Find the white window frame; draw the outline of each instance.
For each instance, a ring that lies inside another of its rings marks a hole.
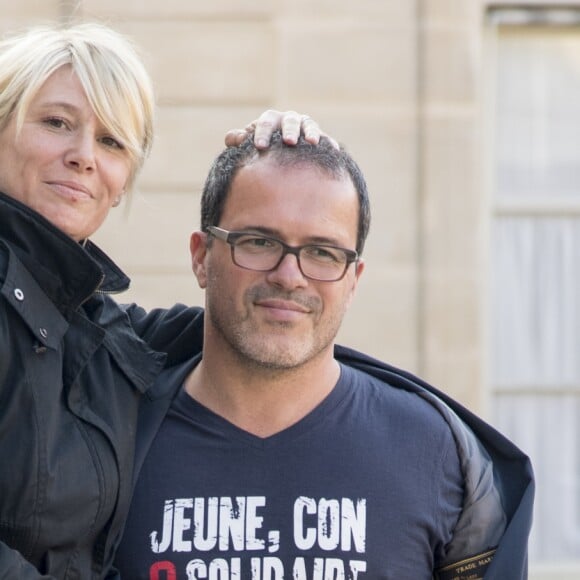
[[[561,2],[544,2],[527,0],[519,2],[483,2],[487,9],[486,20],[486,65],[484,107],[485,115],[487,119],[485,136],[487,155],[487,167],[485,187],[490,206],[490,221],[503,217],[531,217],[538,216],[561,217],[580,217],[580,197],[574,198],[564,196],[547,198],[528,195],[519,195],[509,199],[497,199],[495,192],[493,142],[493,128],[495,124],[494,88],[496,71],[495,64],[497,56],[497,29],[501,26],[551,26],[556,27],[573,26],[577,28],[580,36],[580,1],[563,6]],[[570,562],[550,562],[530,565],[530,580],[571,580],[580,578],[580,545],[577,559]],[[519,389],[518,393],[532,392],[537,395],[577,394],[578,390],[575,386],[553,390],[536,388],[531,384],[529,389]],[[487,397],[489,401],[494,395],[507,392],[502,388],[493,386],[490,379]],[[491,311],[488,310],[487,320],[491,320]],[[488,348],[488,362],[491,363]]]

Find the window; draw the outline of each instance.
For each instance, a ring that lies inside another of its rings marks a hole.
[[[530,564],[568,563],[580,565],[580,12],[573,9],[498,9],[490,13],[493,35],[493,168],[492,191],[490,337],[492,405],[492,422],[531,456],[537,480],[536,504],[530,548]]]

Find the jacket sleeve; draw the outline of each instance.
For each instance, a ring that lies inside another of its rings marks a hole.
[[[527,579],[528,555],[527,545],[532,522],[534,491],[534,476],[529,458],[509,440],[481,419],[446,394],[411,374],[351,349],[337,345],[334,353],[341,362],[362,370],[393,386],[420,393],[437,406],[446,418],[454,434],[462,462],[462,469],[466,478],[465,512],[459,522],[461,526],[449,547],[447,566],[437,572],[436,578],[460,580],[474,577],[473,567],[487,580],[523,580]]]
[[[42,574],[18,552],[12,549],[5,544],[0,542],[0,578],[12,578],[20,580],[57,580],[55,577]]]
[[[480,577],[486,572],[495,555],[498,546],[506,530],[507,518],[501,498],[500,486],[491,458],[484,447],[474,434],[452,410],[428,392],[424,392],[423,396],[432,402],[446,420],[454,437],[464,478],[464,501],[461,514],[456,524],[444,561],[440,563],[434,577],[438,580],[464,579]]]
[[[475,570],[482,573],[484,580],[526,580],[528,576],[528,539],[531,527],[534,492],[533,472],[528,458],[498,433],[488,429],[489,433],[486,437],[486,447],[466,425],[458,443],[465,457],[466,499],[463,513],[454,534],[449,556],[454,561],[436,574],[435,578],[442,580],[455,579],[459,580],[475,577],[470,575]],[[489,453],[494,450],[493,460]],[[496,448],[490,446],[494,441]],[[479,435],[486,434],[479,430]]]
[[[105,576],[105,580],[121,580],[121,576],[116,568],[112,568],[112,569],[108,571],[107,575]]]
[[[147,311],[135,304],[130,304],[123,306],[136,333],[153,349],[157,351],[167,353],[166,365],[169,366],[186,361],[201,352],[203,340],[203,309],[198,307],[188,307],[182,304],[177,304],[168,309],[155,309]]]

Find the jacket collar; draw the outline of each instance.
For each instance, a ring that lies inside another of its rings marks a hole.
[[[0,192],[0,239],[8,243],[47,294],[63,312],[74,310],[95,292],[116,293],[126,290],[129,286],[130,280],[103,251],[90,241],[82,245],[74,241],[42,216],[24,204]]]

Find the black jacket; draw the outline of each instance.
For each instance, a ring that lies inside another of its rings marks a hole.
[[[90,580],[109,575],[114,549],[130,502],[136,418],[141,394],[147,391],[162,367],[166,356],[150,348],[171,346],[162,331],[166,312],[156,311],[150,316],[139,310],[139,326],[150,346],[135,334],[129,316],[106,294],[126,290],[130,280],[97,248],[88,241],[85,249],[27,207],[0,193],[0,466],[0,578],[24,580],[47,578]],[[171,328],[185,330],[188,326],[169,316]],[[187,310],[179,310],[188,319]]]
[[[451,398],[411,374],[386,364],[348,348],[335,346],[335,357],[342,363],[369,373],[389,385],[418,393],[432,404],[448,422],[455,438],[465,480],[465,493],[463,511],[457,524],[449,551],[450,565],[434,576],[441,580],[469,580],[479,578],[487,580],[525,580],[527,576],[527,544],[531,526],[534,489],[534,481],[529,459],[514,445],[494,429]],[[192,359],[188,363],[175,366],[143,397],[139,420],[135,475],[137,477],[151,443],[179,387],[196,361]],[[204,313],[200,310],[195,322],[199,327],[199,335],[194,348],[200,349]],[[492,558],[485,556],[489,552]]]
[[[483,576],[484,580],[526,580],[528,576],[528,539],[532,523],[533,502],[535,486],[530,459],[511,442],[493,428],[450,397],[413,375],[350,349],[337,346],[336,353],[338,360],[368,373],[395,387],[421,393],[428,392],[428,397],[435,396],[437,402],[452,411],[452,415],[458,418],[466,428],[464,435],[469,439],[473,433],[480,451],[491,460],[495,488],[499,494],[502,508],[506,518],[506,526],[492,559]],[[461,533],[463,537],[459,542],[469,542],[472,531],[477,525],[477,520],[486,513],[487,507],[480,511],[476,488],[471,499],[468,492],[464,501],[464,512],[467,506],[474,510]],[[464,468],[467,480],[475,474],[471,471],[478,449],[466,449],[464,442],[457,440],[460,455],[465,462]],[[469,569],[460,565],[449,568],[448,573],[441,573],[441,580],[479,578],[470,574]],[[466,486],[469,493],[470,482],[466,480]],[[475,501],[471,507],[469,501]],[[473,555],[467,552],[466,557]]]

